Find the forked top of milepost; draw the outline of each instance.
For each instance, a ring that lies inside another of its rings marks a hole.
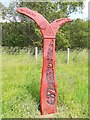
[[[61,18],[56,20],[49,24],[49,22],[39,13],[28,8],[24,7],[20,7],[16,9],[17,11],[18,12],[27,16],[35,21],[39,27],[42,34],[45,39],[45,37],[49,38],[52,37],[50,38],[55,38],[56,33],[59,28],[66,23],[72,21],[72,19],[68,18]]]
[[[41,22],[45,21],[44,22],[44,24],[45,24],[49,25],[48,21],[39,13],[28,8],[24,7],[20,7],[16,9],[17,11],[18,12],[27,16],[35,21],[40,28],[41,28],[41,24],[40,26]]]

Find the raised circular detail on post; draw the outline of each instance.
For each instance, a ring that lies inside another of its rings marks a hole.
[[[44,30],[45,28],[46,30],[47,24],[45,21],[41,21],[43,22],[40,22],[39,27],[40,25],[40,28]]]

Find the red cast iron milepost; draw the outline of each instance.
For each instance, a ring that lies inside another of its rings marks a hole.
[[[56,33],[61,26],[67,22],[73,21],[69,18],[62,18],[58,19],[53,22],[49,24],[49,22],[40,14],[34,11],[27,8],[19,7],[21,8],[17,8],[17,12],[18,12],[27,16],[35,21],[39,28],[42,34],[44,40],[43,53],[43,61],[42,76],[40,90],[40,100],[41,114],[48,114],[55,113],[56,111],[57,99],[58,95],[57,90],[56,75],[55,66],[55,39]]]

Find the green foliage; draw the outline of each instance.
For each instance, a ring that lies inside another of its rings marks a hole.
[[[89,30],[90,24],[90,18],[88,21],[88,47],[90,50],[90,28]]]
[[[56,19],[63,17],[67,17],[69,14],[78,10],[78,8],[83,8],[83,2],[79,2],[81,3],[77,2],[76,3],[74,2],[75,3],[69,2],[55,2],[51,1],[53,2],[20,2],[19,6],[22,7],[27,7],[40,13],[50,22]]]
[[[35,24],[34,22],[30,21],[29,23],[27,22],[17,22],[3,23],[2,40],[3,38],[2,45],[5,46],[14,47],[16,46],[21,47],[30,46],[32,48],[36,46],[40,49],[42,49],[42,45],[43,39],[42,41],[42,36],[38,28]],[[85,21],[77,19],[77,20],[74,21],[70,23],[68,23],[64,26],[57,32],[56,41],[56,49],[57,51],[61,49],[65,50],[65,49],[69,47],[73,49],[78,48],[87,48],[88,38],[88,21]]]
[[[3,39],[2,44],[3,46],[16,47],[14,46],[22,47],[29,46],[33,47],[37,45],[39,47],[41,47],[41,41],[38,39],[40,39],[40,35],[39,37],[37,30],[36,32],[37,28],[36,26],[36,30],[32,23],[22,22],[24,23],[9,22],[11,23],[3,23],[2,28],[3,26],[2,35],[3,33],[2,38]],[[37,32],[37,34],[33,34],[35,33]]]
[[[67,56],[66,51],[61,51],[57,53],[56,54],[56,76],[58,84],[58,98],[57,113],[50,115],[41,116],[40,113],[40,95],[39,97],[40,85],[42,66],[42,57],[39,53],[38,59],[36,62],[35,59],[31,54],[24,54],[19,53],[18,55],[13,55],[3,54],[2,57],[2,82],[3,80],[2,89],[2,117],[5,118],[22,118],[20,117],[27,118],[38,118],[42,117],[42,118],[46,117],[50,118],[87,118],[88,116],[88,53],[87,49],[82,51],[71,51],[70,54],[70,60],[69,64],[66,64],[66,58]]]
[[[64,33],[60,33],[60,35],[58,32],[56,39],[56,45],[57,51],[61,49],[66,49],[68,46],[68,40],[66,38]]]
[[[12,20],[12,22],[16,22],[18,19],[19,16],[19,20],[22,21],[30,21],[27,19],[28,18],[22,15],[20,15],[16,12],[16,8],[19,7],[27,7],[40,13],[50,22],[51,22],[56,19],[63,17],[65,17],[69,16],[70,13],[78,11],[78,10],[81,11],[83,7],[83,2],[59,2],[55,1],[55,3],[53,0],[50,2],[22,2],[22,0],[18,0],[18,2],[12,2],[8,5],[10,6],[8,7],[3,8],[2,15],[3,19],[8,20],[11,22]]]
[[[88,46],[88,21],[85,21],[78,19],[77,20],[71,23],[70,30],[70,40],[71,48],[77,48],[75,47],[82,48],[87,48]]]
[[[2,45],[4,46],[15,47],[15,46],[22,47],[26,47],[30,46],[32,48],[36,46],[40,49],[42,49],[42,45],[43,39],[42,41],[42,36],[36,24],[31,20],[27,17],[23,15],[18,14],[16,11],[16,7],[27,7],[40,13],[50,22],[54,21],[56,19],[63,17],[68,17],[70,13],[74,12],[78,10],[82,10],[83,6],[83,2],[52,2],[22,2],[22,0],[17,3],[18,2],[11,2],[9,6],[10,7],[5,7],[5,6],[1,4],[2,8],[2,18],[7,21],[11,21],[8,23],[1,23],[3,27],[3,33],[2,31],[3,37]],[[65,26],[61,27],[61,33],[60,30],[59,30],[56,37],[56,49],[57,51],[61,49],[65,50],[67,47],[74,48],[78,48],[76,47],[83,48],[87,48],[88,30],[88,26],[87,28],[88,21],[84,21],[78,19],[70,23],[65,24]]]

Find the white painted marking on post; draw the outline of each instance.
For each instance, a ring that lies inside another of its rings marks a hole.
[[[35,47],[35,58],[37,61],[38,51],[38,47]]]
[[[67,51],[67,63],[69,63],[70,52],[70,48],[68,48]]]

